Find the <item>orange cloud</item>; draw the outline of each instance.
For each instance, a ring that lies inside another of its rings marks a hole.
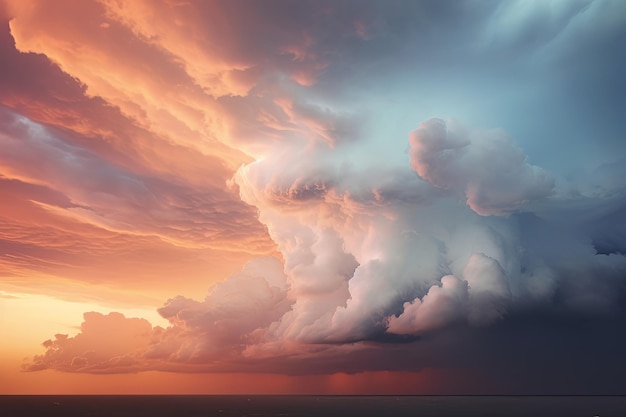
[[[152,327],[145,319],[127,319],[119,313],[111,313],[105,317],[99,313],[84,313],[85,320],[81,326],[81,331],[77,336],[70,338],[66,335],[56,335],[54,340],[47,340],[43,345],[48,349],[44,356],[36,357],[33,364],[28,368],[31,370],[46,369],[49,363],[55,363],[57,369],[65,370],[82,369],[102,366],[104,361],[108,361],[119,367],[131,366],[135,363],[135,359],[127,354],[137,348],[145,345],[150,339]],[[97,346],[97,350],[91,350]]]
[[[204,154],[215,155],[236,165],[243,155],[215,138],[220,129],[220,118],[214,100],[203,91],[187,74],[175,58],[157,46],[137,37],[125,26],[114,22],[105,28],[99,26],[102,21],[107,20],[103,6],[96,2],[61,2],[54,7],[41,3],[34,7],[24,2],[9,2],[9,9],[14,17],[11,23],[11,29],[19,50],[44,53],[64,70],[85,84],[87,94],[104,98],[107,102],[120,108],[123,114],[135,120],[139,125],[176,143],[193,148]],[[80,39],[80,47],[76,49],[76,39]]]
[[[18,52],[6,25],[0,37],[0,51],[6,64],[0,82],[1,120],[0,133],[5,151],[0,157],[0,185],[6,198],[0,225],[6,249],[0,268],[5,284],[31,291],[52,291],[57,294],[93,296],[93,292],[81,285],[73,287],[54,284],[53,276],[66,280],[138,290],[147,286],[162,299],[175,291],[196,293],[205,290],[208,280],[217,280],[227,276],[253,254],[266,254],[274,250],[264,228],[256,219],[255,211],[238,199],[237,190],[226,184],[234,168],[247,159],[242,153],[231,149],[226,153],[235,159],[222,159],[219,150],[207,154],[144,127],[100,97],[87,95],[86,85],[61,70],[44,55]],[[171,276],[187,276],[185,283],[173,284]],[[39,277],[26,283],[20,278],[27,275]],[[151,200],[157,205],[150,209],[142,205]]]

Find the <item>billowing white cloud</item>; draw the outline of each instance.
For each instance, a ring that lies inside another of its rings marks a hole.
[[[549,174],[540,168],[529,164],[522,150],[502,131],[471,131],[454,122],[447,123],[439,119],[432,119],[422,123],[411,135],[411,166],[421,177],[438,187],[464,193],[468,206],[481,215],[503,215],[511,212],[528,202],[548,196],[553,193],[554,181]]]
[[[503,317],[510,302],[511,295],[506,278],[505,273],[496,260],[482,254],[474,253],[469,259],[466,265],[461,280],[453,275],[447,275],[441,278],[441,285],[433,285],[422,299],[417,298],[411,302],[404,303],[402,313],[398,316],[390,316],[387,332],[401,334],[420,334],[427,331],[447,326],[459,322],[468,322],[475,325],[487,325]]]
[[[417,334],[443,327],[464,319],[467,314],[468,302],[468,287],[467,282],[459,279],[453,275],[447,275],[441,278],[441,286],[433,285],[422,299],[417,298],[411,302],[404,302],[403,311],[399,316],[390,316],[387,332],[401,334]]]
[[[520,278],[521,255],[517,249],[521,243],[516,221],[479,216],[417,176],[404,175],[404,171],[372,177],[368,173],[336,168],[324,156],[323,152],[282,151],[279,158],[266,158],[240,168],[235,178],[244,201],[259,208],[259,215],[285,259],[285,269],[295,300],[292,310],[267,331],[270,339],[289,339],[301,342],[338,342],[366,340],[384,332],[387,321],[398,323],[392,316],[402,314],[403,303],[425,304],[418,329],[438,328],[456,320],[476,324],[487,324],[502,317],[512,300],[508,282]],[[437,316],[437,306],[442,305],[437,294],[439,285],[448,293],[453,279],[462,281],[458,288],[469,285],[467,301]],[[432,287],[429,303],[418,300]],[[448,284],[440,284],[444,275]]]

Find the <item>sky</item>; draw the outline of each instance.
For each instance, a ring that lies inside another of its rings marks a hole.
[[[0,394],[278,394],[626,394],[626,220],[626,2],[615,0],[436,1],[432,0],[211,0],[0,0],[0,334]]]

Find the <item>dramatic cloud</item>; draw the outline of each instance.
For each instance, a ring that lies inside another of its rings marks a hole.
[[[453,329],[483,328],[536,309],[549,316],[555,313],[600,317],[622,314],[622,275],[626,268],[624,256],[598,253],[589,237],[592,232],[600,241],[623,242],[624,230],[606,230],[600,226],[609,219],[598,207],[622,207],[623,197],[595,202],[584,198],[557,199],[535,206],[535,212],[510,213],[505,217],[479,215],[453,196],[440,192],[416,176],[390,175],[382,179],[369,179],[365,174],[329,168],[321,172],[311,162],[309,174],[304,163],[298,172],[288,170],[292,158],[259,161],[241,168],[235,177],[245,201],[259,207],[259,215],[282,254],[283,263],[271,258],[255,260],[224,282],[214,285],[202,303],[182,296],[169,300],[158,312],[172,323],[167,329],[155,329],[152,340],[131,354],[138,360],[134,368],[191,371],[257,370],[290,369],[290,373],[354,371],[355,367],[378,371],[381,361],[394,369],[402,364],[389,358],[399,352],[385,342],[414,341],[404,347],[437,346]],[[417,371],[450,360],[448,352],[409,365]],[[394,193],[394,180],[415,191],[407,195]],[[124,366],[102,365],[97,372],[126,372]],[[63,349],[55,345],[48,348],[51,359]],[[50,360],[44,366],[61,369],[64,363]],[[371,363],[355,361],[357,357],[377,358]],[[29,369],[41,367],[41,361],[34,363]],[[469,171],[478,167],[468,163]]]
[[[466,312],[468,300],[468,288],[467,281],[462,281],[452,275],[448,275],[441,278],[441,286],[435,285],[430,288],[428,292],[421,300],[417,298],[411,302],[404,302],[403,311],[399,316],[391,316],[388,327],[388,333],[406,334],[419,333],[448,325],[460,319],[467,314]]]
[[[553,192],[554,180],[541,168],[529,165],[523,152],[502,132],[470,132],[456,124],[447,124],[441,120],[433,119],[421,124],[419,128],[411,134],[411,166],[420,176],[436,186],[464,193],[466,197],[468,206],[481,215],[501,215],[519,208],[524,203],[545,197]]]
[[[619,353],[626,340],[611,336],[626,317],[626,189],[624,185],[624,97],[620,94],[626,62],[620,48],[626,40],[624,5],[607,1],[540,2],[342,1],[215,1],[209,2],[97,1],[29,2],[8,0],[0,50],[4,70],[0,78],[0,189],[8,198],[0,214],[0,274],[8,286],[60,288],[60,281],[134,289],[169,298],[157,311],[170,325],[155,328],[143,319],[87,312],[77,335],[57,335],[24,368],[90,373],[115,373],[154,370],[189,372],[264,372],[303,375],[341,372],[433,370],[483,376],[482,386],[527,393],[547,362],[550,375],[539,392],[564,384],[577,392],[590,392],[590,382],[566,384],[579,364],[581,375],[598,375],[584,360],[601,353],[600,365],[609,378],[601,387],[614,386],[611,361],[624,363]],[[200,280],[210,287],[205,299],[197,296]]]
[[[5,23],[0,44],[4,71],[0,81],[0,140],[4,151],[0,155],[0,186],[5,202],[1,216],[2,260],[0,266],[5,286],[20,290],[50,291],[61,297],[98,298],[95,293],[79,285],[73,288],[66,283],[73,281],[137,290],[149,282],[161,281],[161,295],[145,297],[154,301],[181,289],[181,284],[169,281],[173,274],[185,274],[188,278],[186,291],[206,288],[207,270],[212,268],[215,278],[225,278],[254,254],[269,254],[275,249],[263,226],[257,220],[253,209],[240,201],[236,191],[228,187],[227,182],[238,162],[219,158],[176,143],[168,137],[145,128],[100,97],[89,96],[83,83],[58,69],[45,55],[18,52]],[[23,275],[32,277],[28,282],[22,280]],[[133,280],[119,279],[130,274]],[[239,163],[247,159],[240,154]]]

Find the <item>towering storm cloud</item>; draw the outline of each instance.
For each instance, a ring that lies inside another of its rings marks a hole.
[[[480,375],[479,388],[449,384],[466,392],[622,392],[625,386],[614,381],[626,339],[615,332],[626,319],[626,189],[623,181],[626,125],[618,110],[626,105],[620,94],[626,60],[619,47],[626,38],[624,4],[601,0],[575,2],[363,2],[223,1],[205,2],[99,1],[58,3],[7,1],[1,53],[7,69],[0,78],[0,186],[14,197],[2,214],[3,276],[12,278],[11,288],[28,288],[28,283],[15,278],[30,271],[55,275],[79,286],[96,285],[139,291],[157,282],[169,298],[157,311],[168,325],[154,326],[144,319],[88,311],[76,335],[58,334],[44,343],[45,353],[33,356],[23,369],[99,374],[157,370],[179,372],[256,372],[301,375],[385,371],[434,372]],[[184,283],[202,279],[210,286],[204,298]],[[104,258],[114,263],[110,276],[95,278]],[[607,378],[595,387],[584,378],[596,376],[599,368]],[[589,356],[599,357],[597,364],[584,363]],[[533,385],[542,370],[550,375]]]

